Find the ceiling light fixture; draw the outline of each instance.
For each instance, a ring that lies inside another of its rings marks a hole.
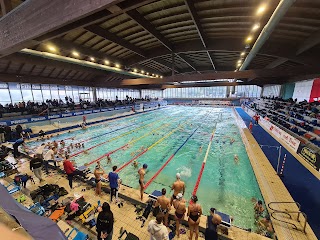
[[[266,5],[261,5],[258,9],[256,13],[258,14],[256,15],[261,15],[265,10],[266,9]]]
[[[243,52],[239,55],[244,56],[245,54],[245,52]]]
[[[251,42],[253,38],[252,36],[248,36],[246,40],[246,42]]]
[[[137,69],[133,69],[134,73],[135,72],[139,71]]]
[[[106,60],[103,62],[107,65],[111,64],[110,63],[108,60]]]
[[[75,51],[73,51],[72,54],[73,56],[78,57],[79,57],[79,53]]]
[[[145,73],[142,69],[141,73],[144,74]]]
[[[260,24],[258,23],[254,24],[254,26],[252,27],[252,31],[255,31],[260,28]]]
[[[116,69],[117,68],[120,68],[120,65],[119,64],[115,64]]]
[[[95,61],[95,58],[91,57],[90,58],[91,61]]]
[[[50,45],[49,44],[48,49],[52,52],[56,52],[56,48],[54,46]]]

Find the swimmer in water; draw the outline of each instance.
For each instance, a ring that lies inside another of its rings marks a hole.
[[[237,156],[235,153],[234,158],[235,163],[239,164],[237,163],[239,163],[239,159],[238,154]]]
[[[82,148],[84,148],[85,147],[83,142],[82,144]]]
[[[134,168],[137,168],[138,167],[138,163],[135,159],[133,163]]]
[[[230,139],[230,144],[233,144],[235,141],[235,139],[233,138]]]
[[[143,164],[143,167],[138,170],[139,177],[140,193],[141,197],[141,201],[143,200],[144,186],[145,188],[144,181],[144,177],[146,173],[146,170],[148,166],[147,164]]]
[[[71,150],[72,148],[73,150],[73,143],[72,143],[69,145]]]
[[[199,151],[200,154],[202,151],[202,146],[200,146]]]
[[[111,163],[111,159],[110,155],[107,155],[107,164]]]

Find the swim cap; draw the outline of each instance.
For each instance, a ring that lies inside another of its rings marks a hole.
[[[147,164],[143,164],[143,168],[145,169],[149,166]]]
[[[183,194],[182,193],[178,193],[176,197],[176,199],[181,200],[183,196]]]
[[[177,179],[180,179],[181,177],[180,173],[177,173],[176,176]]]

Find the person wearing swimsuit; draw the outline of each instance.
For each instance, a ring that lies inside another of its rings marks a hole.
[[[101,162],[97,162],[97,165],[94,171],[95,181],[96,185],[96,189],[95,191],[96,195],[100,196],[102,192],[101,187],[102,186],[101,181],[101,175],[105,174],[104,173],[104,170],[101,168],[100,163]]]
[[[195,195],[194,194],[191,198],[191,199],[190,203],[188,207],[188,211],[187,216],[188,214],[188,220],[190,232],[190,238],[188,239],[192,240],[193,236],[193,232],[195,232],[195,240],[198,240],[199,230],[200,217],[202,214],[202,209],[200,205],[196,203],[198,200],[197,196]]]
[[[146,174],[146,170],[148,166],[147,164],[143,164],[143,167],[138,170],[139,177],[140,193],[141,197],[141,201],[143,200],[144,186],[144,175]]]
[[[182,193],[177,194],[175,201],[174,199],[173,201],[173,205],[175,209],[175,216],[174,216],[176,223],[176,233],[177,237],[179,237],[180,231],[180,225],[181,221],[184,217],[186,210],[185,198],[184,200],[183,197]]]
[[[168,226],[168,221],[169,211],[171,207],[170,203],[170,199],[165,196],[166,194],[166,190],[164,187],[162,190],[162,196],[158,197],[156,203],[155,202],[155,207],[159,207],[160,212],[163,213],[164,217],[164,225],[167,226]]]
[[[171,188],[174,192],[171,198],[170,204],[172,205],[174,198],[175,200],[178,193],[182,193],[183,196],[185,192],[185,184],[181,179],[180,173],[177,173],[176,176],[176,180],[173,184]]]

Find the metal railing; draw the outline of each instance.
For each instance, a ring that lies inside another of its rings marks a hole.
[[[297,221],[300,222],[300,215],[301,213],[304,217],[305,221],[303,227],[303,232],[306,233],[307,217],[307,215],[303,212],[301,210],[300,212],[301,205],[297,202],[271,202],[268,204],[268,208],[273,211],[271,214],[271,215],[275,220],[289,224],[293,225],[295,229],[299,230],[299,228],[293,223],[287,221],[281,220],[275,217],[274,215],[279,214],[286,214],[291,220],[292,218],[291,214],[297,214]],[[294,204],[298,206],[298,209],[299,211],[293,211],[285,210],[285,211],[273,208],[269,205],[273,205],[271,204]]]

